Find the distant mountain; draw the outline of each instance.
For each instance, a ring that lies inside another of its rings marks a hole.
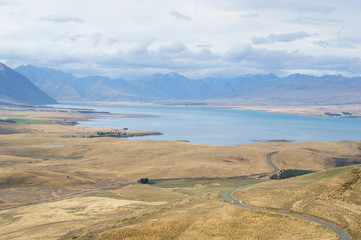
[[[80,78],[57,70],[46,68],[40,68],[29,65],[19,67],[15,70],[31,79],[40,89],[58,100],[87,100],[110,101],[199,101],[225,100],[224,102],[248,105],[257,104],[274,104],[278,105],[285,104],[350,104],[361,103],[361,77],[347,78],[342,76],[328,75],[320,77],[298,74],[281,77],[272,74],[264,75],[243,75],[232,78],[218,78],[190,79],[177,73],[160,74],[159,73],[129,81],[122,79],[112,79],[107,77],[95,76]]]
[[[14,70],[30,79],[33,83],[50,96],[56,99],[80,99],[80,96],[78,92],[70,86],[69,86],[68,82],[77,79],[70,74],[65,73],[61,71],[48,68],[38,68],[34,66],[28,65],[26,66],[20,66]]]
[[[153,100],[190,100],[203,99],[208,93],[208,87],[206,83],[201,80],[191,80],[177,73],[173,73],[163,74],[158,73],[149,76],[145,76],[130,82],[131,87],[132,91],[137,93],[138,96],[146,99]]]
[[[16,71],[27,77],[42,90],[51,96],[58,100],[96,100],[100,101],[123,100],[130,100],[133,95],[122,89],[128,86],[128,82],[121,79],[114,80],[107,77],[97,76],[93,76],[81,78],[78,78],[70,74],[57,70],[49,68],[41,68],[30,65],[16,67]]]
[[[15,71],[14,71],[5,65],[0,62],[0,103],[4,104],[19,104],[32,105],[53,104],[57,103],[56,101],[47,95],[43,92],[37,87],[28,79],[24,76]]]

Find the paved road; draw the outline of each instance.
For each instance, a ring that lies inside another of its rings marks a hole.
[[[274,152],[268,153],[266,157],[268,165],[272,168],[275,169],[269,174],[273,174],[278,172],[279,170],[272,162],[271,157],[275,154],[279,153],[279,151]]]
[[[328,223],[315,218],[306,214],[300,215],[288,212],[288,210],[272,210],[253,207],[242,204],[235,200],[230,197],[230,193],[240,189],[231,189],[221,193],[221,197],[226,201],[238,207],[244,208],[252,210],[259,211],[274,213],[298,218],[320,224],[327,228],[331,229],[333,231],[339,236],[339,240],[349,240],[351,239],[349,235],[342,229]]]
[[[231,198],[230,195],[233,192],[249,186],[254,185],[255,184],[251,184],[237,189],[232,189],[225,191],[221,193],[221,197],[226,201],[238,207],[239,207],[252,210],[259,211],[274,213],[302,219],[319,224],[333,231],[339,236],[339,240],[350,240],[351,238],[344,230],[340,228],[323,221],[314,217],[305,214],[301,215],[291,213],[287,210],[271,210],[248,206],[241,203]],[[279,153],[277,152],[267,153],[267,161],[270,167],[271,167],[275,170],[269,174],[273,174],[276,173],[279,169],[275,166],[273,164],[271,160],[272,155]]]

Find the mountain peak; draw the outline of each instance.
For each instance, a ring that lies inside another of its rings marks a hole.
[[[184,76],[176,72],[171,72],[167,74],[166,75],[166,76],[173,77],[173,78],[178,77],[184,77]]]
[[[6,65],[0,62],[0,71],[4,71],[7,67]]]

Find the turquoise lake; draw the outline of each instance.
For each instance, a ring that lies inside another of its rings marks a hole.
[[[81,121],[78,125],[93,128],[115,128],[120,129],[127,128],[131,130],[155,131],[163,133],[163,135],[157,136],[149,136],[133,138],[128,138],[134,140],[140,139],[163,140],[185,140],[199,144],[234,145],[241,144],[254,143],[255,141],[276,140],[288,140],[296,142],[317,141],[324,141],[361,140],[361,119],[353,119],[327,118],[293,115],[289,114],[280,114],[268,113],[257,111],[241,110],[207,109],[152,106],[94,105],[57,105],[63,107],[93,109],[99,111],[106,111],[115,114],[138,114],[147,116],[126,118],[120,117],[104,117],[87,121]]]

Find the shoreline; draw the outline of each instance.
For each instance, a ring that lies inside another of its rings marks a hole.
[[[74,101],[72,102],[59,102],[60,104],[69,105],[83,104],[98,105],[116,105],[139,106],[151,106],[174,107],[194,108],[209,109],[221,109],[244,110],[251,110],[260,111],[268,113],[274,113],[289,114],[305,116],[321,117],[326,118],[340,118],[357,119],[361,119],[361,104],[337,105],[296,105],[298,106],[290,105],[281,105],[283,106],[275,105],[250,105],[246,106],[238,105],[224,105],[219,103],[201,102],[204,104],[180,103],[171,102],[167,103],[147,102],[131,102],[125,101],[115,102],[93,101],[86,102],[80,101],[78,102]],[[125,117],[129,116],[123,115]]]
[[[9,132],[8,134],[19,132],[19,133],[32,132],[46,132],[52,129],[51,132],[54,133],[54,128],[59,128],[65,137],[88,138],[113,137],[122,139],[127,138],[157,135],[162,135],[162,132],[148,131],[137,131],[126,128],[120,129],[116,129],[112,127],[102,128],[92,128],[81,126],[79,126],[79,122],[106,117],[124,117],[133,118],[158,117],[154,115],[140,114],[115,114],[108,112],[98,111],[91,109],[86,109],[70,108],[61,106],[57,107],[51,106],[34,106],[21,109],[16,106],[12,106],[0,107],[0,135]]]

